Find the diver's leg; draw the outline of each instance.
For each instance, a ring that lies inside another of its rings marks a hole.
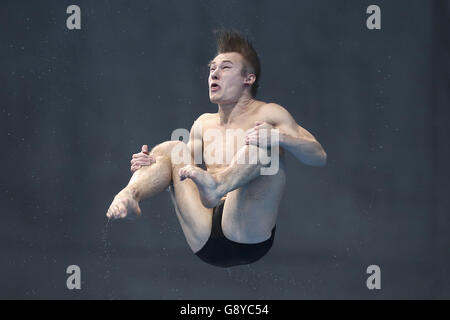
[[[198,167],[191,165],[187,165],[182,168],[179,173],[182,179],[190,178],[197,185],[203,205],[209,208],[215,207],[224,195],[250,182],[261,174],[261,169],[265,166],[261,164],[258,154],[259,152],[259,147],[251,145],[246,145],[239,149],[231,161],[230,165],[221,171],[216,173],[212,174]]]
[[[233,241],[243,243],[258,243],[266,240],[271,237],[271,232],[276,223],[279,205],[283,195],[286,179],[284,159],[280,159],[279,168],[277,173],[273,175],[260,175],[248,183],[228,193],[225,201],[222,219],[222,229],[225,237]]]
[[[261,175],[262,169],[268,165],[263,165],[257,155],[260,148],[252,145],[247,145],[238,150],[228,167],[218,173],[212,174],[197,167],[190,165],[183,167],[180,171],[180,175],[184,178],[189,178],[195,182],[200,192],[200,197],[204,205],[208,207],[215,207],[222,197],[227,194],[222,220],[222,228],[226,237],[233,241],[247,243],[257,243],[269,238],[276,219],[278,209],[285,183],[285,170],[283,158],[277,158],[278,168],[272,175]]]
[[[152,149],[151,153],[157,162],[149,166],[144,166],[135,172],[130,180],[129,184],[116,196],[107,213],[108,217],[124,217],[131,211],[141,214],[138,203],[166,189],[172,181],[174,188],[174,198],[176,202],[176,210],[179,221],[187,241],[191,248],[194,252],[198,251],[205,244],[209,237],[211,229],[211,222],[212,210],[204,207],[201,203],[198,190],[195,184],[191,180],[180,181],[178,174],[179,169],[187,164],[183,163],[178,163],[172,157],[172,151],[174,147],[184,150],[185,154],[189,154],[186,144],[179,141],[168,141],[158,145]],[[192,159],[188,156],[187,162],[193,163]]]

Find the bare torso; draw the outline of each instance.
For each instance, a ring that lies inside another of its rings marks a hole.
[[[222,221],[223,231],[227,238],[236,242],[251,243],[261,242],[269,238],[276,221],[279,203],[281,199],[285,183],[285,173],[283,151],[280,147],[280,170],[276,175],[260,176],[246,185],[227,194]],[[234,119],[231,123],[222,124],[219,113],[204,114],[201,119],[203,150],[203,160],[208,172],[212,174],[222,170],[228,166],[232,158],[241,147],[245,145],[245,132],[254,127],[256,121],[263,121],[271,124],[270,109],[265,107],[266,103],[256,100],[251,107]],[[239,132],[244,133],[235,138],[230,136]]]
[[[242,114],[230,124],[221,124],[219,113],[214,113],[206,114],[201,121],[203,142],[203,159],[208,172],[213,174],[223,169],[229,165],[232,158],[241,147],[245,145],[244,139],[246,131],[254,127],[256,121],[262,121],[271,123],[268,109],[263,107],[267,104],[261,101],[255,101],[255,105],[246,112]],[[221,140],[219,144],[213,133],[211,129],[220,133]],[[218,153],[223,155],[218,157]],[[236,138],[232,135],[236,134]],[[240,132],[244,134],[239,135]]]

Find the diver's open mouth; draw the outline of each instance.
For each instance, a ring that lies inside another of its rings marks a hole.
[[[213,92],[220,90],[220,86],[218,84],[214,83],[212,84],[211,85],[210,90]]]

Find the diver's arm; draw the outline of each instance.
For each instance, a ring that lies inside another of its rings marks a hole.
[[[283,148],[291,153],[300,161],[308,165],[317,166],[324,166],[326,163],[327,155],[320,143],[316,140],[314,136],[305,129],[298,125],[289,112],[284,108],[276,104],[271,103],[264,106],[267,110],[263,113],[266,115],[266,122],[256,127],[267,128],[271,127],[278,130],[279,134],[279,145]]]

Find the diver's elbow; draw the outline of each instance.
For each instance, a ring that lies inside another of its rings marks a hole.
[[[311,162],[310,160],[308,164],[312,166],[322,167],[326,165],[327,163],[327,154],[322,150]]]
[[[326,152],[322,150],[322,154],[320,158],[320,162],[319,166],[325,166],[327,163],[327,156]]]

